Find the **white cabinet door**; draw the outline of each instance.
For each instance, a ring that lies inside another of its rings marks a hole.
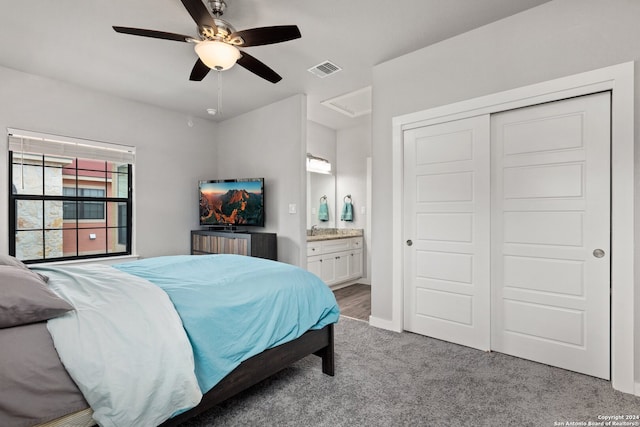
[[[349,257],[349,279],[356,279],[362,277],[363,273],[363,257],[362,250],[356,250],[350,252]]]
[[[322,272],[321,265],[322,267],[321,257],[319,256],[314,256],[312,257],[308,257],[307,260],[307,270],[319,277],[322,278]]]
[[[323,255],[320,260],[321,264],[321,273],[320,277],[328,286],[336,282],[336,265],[335,258],[333,254]]]
[[[404,137],[404,255],[404,284],[405,306],[404,326],[406,330],[484,350],[490,348],[490,173],[490,120],[488,115],[404,131]]]
[[[349,280],[349,259],[350,257],[349,252],[339,252],[334,254],[335,264],[335,280],[337,283],[342,282]]]
[[[610,374],[610,131],[610,93],[601,93],[497,114],[492,118],[493,210],[492,291],[493,295],[492,348],[501,352],[607,379]]]

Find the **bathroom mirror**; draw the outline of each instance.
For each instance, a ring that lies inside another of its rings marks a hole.
[[[307,176],[307,201],[308,205],[307,212],[307,229],[311,229],[314,225],[319,228],[336,228],[336,199],[335,192],[336,184],[334,175],[307,172]],[[324,221],[319,219],[319,212],[321,200],[326,195],[327,210],[328,214],[328,220]]]

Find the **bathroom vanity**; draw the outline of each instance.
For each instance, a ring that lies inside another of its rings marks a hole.
[[[363,233],[361,229],[316,229],[307,233],[307,269],[321,278],[327,285],[334,287],[354,281],[363,276]]]

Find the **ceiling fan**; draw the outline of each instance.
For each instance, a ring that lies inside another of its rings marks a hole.
[[[262,62],[238,48],[279,43],[299,38],[301,34],[296,25],[275,26],[254,28],[241,31],[237,31],[226,21],[220,18],[223,14],[226,4],[224,0],[208,0],[211,6],[212,12],[208,11],[202,0],[180,0],[198,27],[198,38],[185,35],[160,31],[128,27],[112,26],[116,32],[133,35],[191,43],[195,44],[195,50],[198,57],[190,76],[191,81],[201,81],[208,73],[212,69],[220,71],[230,68],[236,63],[251,72],[273,83],[279,82],[283,78]]]

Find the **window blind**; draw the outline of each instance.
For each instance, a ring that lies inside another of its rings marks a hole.
[[[8,128],[8,149],[16,153],[29,153],[76,158],[82,158],[132,164],[135,164],[135,147],[117,144],[41,133],[17,129]]]

